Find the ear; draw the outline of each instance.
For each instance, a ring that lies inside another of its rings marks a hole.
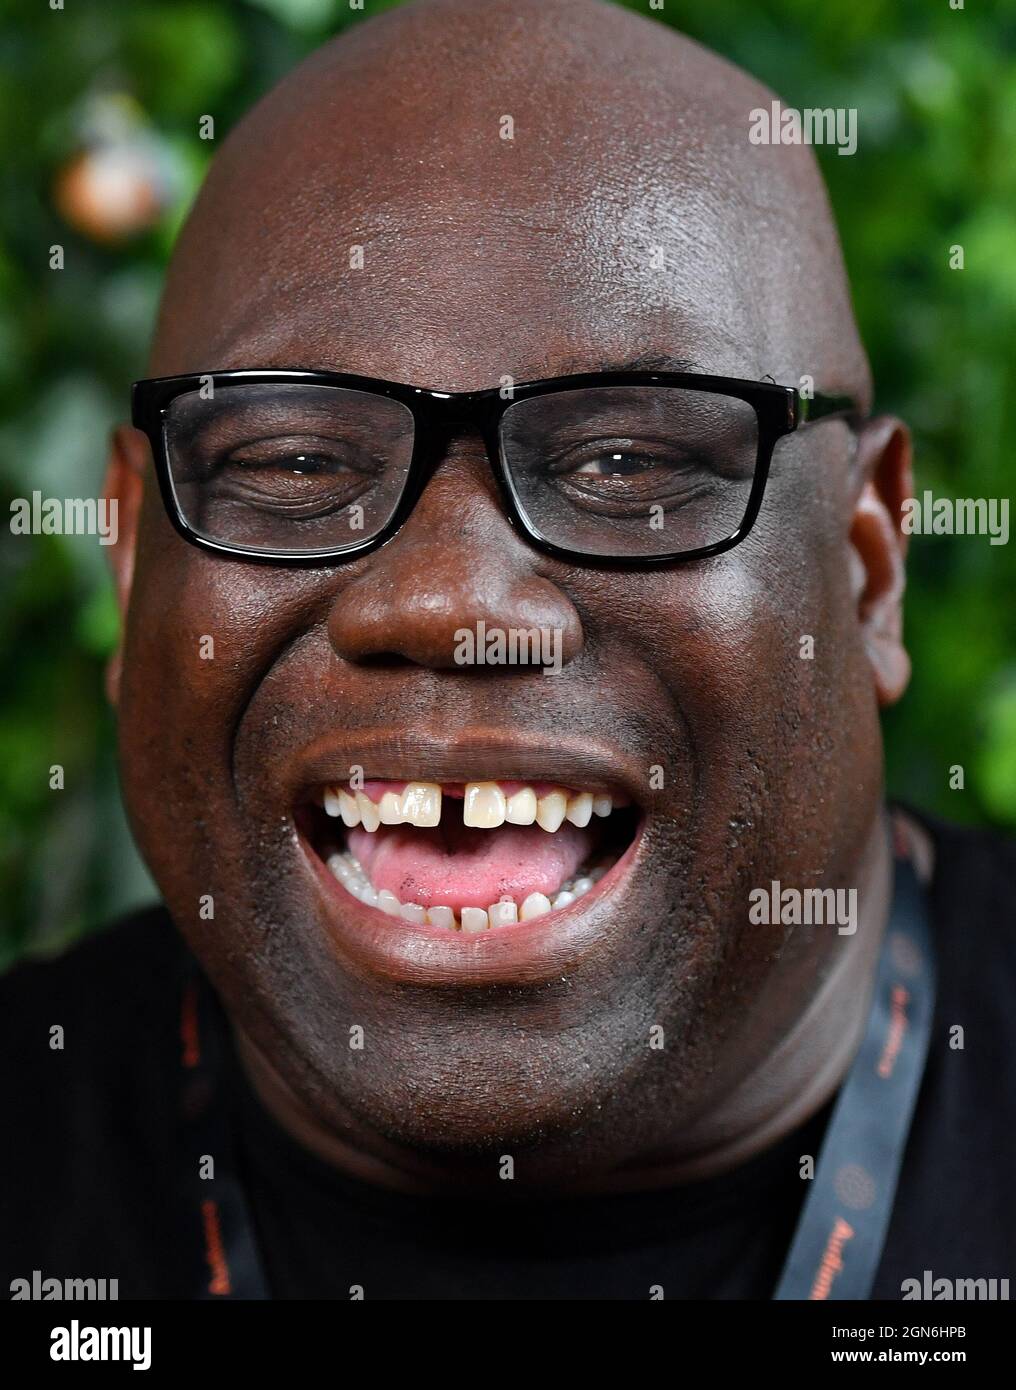
[[[143,478],[150,461],[148,441],[141,432],[127,425],[121,425],[114,431],[103,491],[107,504],[115,501],[117,522],[116,541],[110,549],[110,558],[121,621],[121,631],[117,646],[106,667],[106,693],[114,707],[118,702],[122,664],[124,629],[133,580],[136,543],[143,490]]]
[[[902,525],[904,500],[912,496],[911,442],[908,428],[894,417],[880,416],[865,422],[859,433],[856,466],[860,476],[861,489],[854,507],[849,536],[858,618],[880,706],[890,705],[902,696],[910,679],[910,658],[903,644],[903,604],[907,536]]]

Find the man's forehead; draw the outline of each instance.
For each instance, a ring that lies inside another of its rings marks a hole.
[[[327,187],[309,170],[303,183],[294,169],[287,190],[272,196],[271,207],[288,198],[292,213],[269,217],[246,201],[208,218],[199,243],[191,228],[169,288],[157,373],[232,367],[310,366],[363,372],[453,390],[485,386],[502,375],[535,376],[562,372],[565,362],[628,358],[645,350],[703,361],[711,371],[748,375],[774,370],[772,351],[757,335],[764,318],[737,265],[748,245],[735,202],[707,198],[677,175],[650,186],[628,165],[611,166],[598,154],[581,179],[564,158],[554,176],[532,176],[517,158],[509,179],[494,179],[478,161],[472,198],[462,199],[460,165],[449,179],[441,169],[361,179],[338,157]],[[382,198],[387,216],[377,219],[374,196]]]
[[[164,372],[297,367],[354,372],[445,390],[482,389],[510,376],[517,381],[572,372],[625,369],[696,370],[746,376],[762,375],[772,359],[759,352],[753,327],[734,295],[724,302],[724,286],[717,284],[715,293],[683,296],[677,283],[670,304],[653,303],[634,278],[623,284],[619,276],[587,288],[563,286],[552,256],[535,265],[489,270],[480,284],[462,276],[415,275],[409,287],[396,272],[351,288],[339,271],[323,272],[311,294],[302,287],[266,298],[241,293],[209,320],[203,310],[190,318],[191,331],[175,360],[159,368]]]
[[[681,353],[680,335],[660,339],[660,346],[646,348],[652,337],[644,332],[638,340],[605,332],[582,348],[573,340],[556,342],[539,335],[528,346],[521,331],[499,346],[482,342],[473,354],[461,339],[441,357],[432,341],[379,341],[337,328],[316,334],[290,322],[258,333],[238,336],[227,346],[203,358],[198,352],[187,371],[220,370],[315,370],[357,374],[435,390],[466,391],[500,386],[507,376],[517,383],[550,377],[597,372],[713,372],[724,347],[718,338],[715,352],[691,356]],[[738,345],[731,340],[726,348],[733,362]],[[726,374],[746,375],[741,369]]]
[[[645,350],[701,361],[709,371],[749,376],[819,370],[817,344],[801,343],[789,309],[789,287],[825,293],[835,314],[842,311],[835,237],[822,236],[824,209],[793,186],[810,175],[792,155],[775,178],[747,140],[747,112],[763,91],[750,79],[662,27],[613,8],[574,0],[544,9],[515,5],[499,68],[477,82],[477,70],[492,53],[489,24],[506,6],[461,6],[447,1],[404,9],[359,29],[298,68],[241,124],[220,155],[175,253],[152,364],[153,373],[260,366],[310,366],[356,371],[455,390],[568,370],[565,362],[624,361]],[[760,257],[757,228],[768,224],[776,232]],[[793,226],[780,226],[788,201],[797,207]],[[815,263],[829,262],[833,252],[827,286]],[[444,31],[455,17],[452,51]]]

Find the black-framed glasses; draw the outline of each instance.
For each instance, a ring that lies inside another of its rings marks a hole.
[[[400,530],[444,456],[449,440],[463,432],[481,436],[509,521],[537,548],[562,559],[596,564],[643,567],[716,555],[743,541],[758,517],[775,444],[781,437],[816,419],[861,417],[857,403],[845,396],[802,397],[795,387],[701,374],[635,371],[572,375],[468,393],[446,393],[355,375],[299,370],[240,370],[150,379],[132,385],[132,420],[149,437],[163,501],[176,530],[189,541],[215,554],[294,565],[337,563],[382,545]]]

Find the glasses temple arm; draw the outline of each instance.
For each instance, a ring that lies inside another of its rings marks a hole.
[[[846,395],[833,395],[817,394],[812,397],[798,396],[798,423],[799,427],[818,420],[840,417],[849,417],[856,421],[862,419],[865,413],[853,397]]]

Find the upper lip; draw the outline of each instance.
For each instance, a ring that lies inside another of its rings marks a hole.
[[[291,764],[288,791],[291,806],[324,785],[340,785],[349,781],[353,767],[362,767],[365,780],[424,781],[439,783],[513,779],[528,782],[554,782],[566,788],[622,791],[638,806],[645,795],[645,769],[616,747],[596,741],[595,735],[546,737],[493,729],[458,731],[454,736],[399,728],[325,734],[303,749]]]

